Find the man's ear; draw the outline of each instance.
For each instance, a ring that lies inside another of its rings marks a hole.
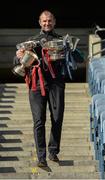
[[[39,24],[41,27],[41,21],[39,19]]]

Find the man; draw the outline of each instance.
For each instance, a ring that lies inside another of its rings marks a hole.
[[[48,61],[43,61],[43,57],[41,56],[46,56],[46,51],[44,51],[44,55],[41,47],[40,44],[44,44],[46,42],[51,41],[55,39],[61,39],[61,36],[56,33],[54,29],[56,22],[54,15],[50,12],[46,10],[41,13],[41,14],[39,18],[39,22],[41,29],[41,30],[38,36],[30,38],[29,40],[31,40],[39,42],[39,46],[38,44],[34,49],[38,56],[39,62],[38,66],[36,68],[34,72],[33,70],[34,66],[30,66],[28,69],[27,78],[28,76],[29,88],[29,95],[30,105],[33,117],[34,127],[34,135],[38,160],[38,164],[36,164],[40,167],[45,167],[47,166],[46,155],[46,136],[45,127],[46,117],[46,113],[47,101],[48,103],[50,112],[51,122],[51,129],[49,141],[48,145],[49,159],[56,162],[60,162],[57,155],[60,151],[60,145],[62,126],[64,110],[64,96],[65,84],[62,72],[62,60]],[[16,57],[18,60],[22,58],[24,53],[24,48],[20,48],[18,51],[17,49],[15,61],[16,63]],[[36,78],[34,83],[34,78]],[[29,80],[30,77],[30,82]]]

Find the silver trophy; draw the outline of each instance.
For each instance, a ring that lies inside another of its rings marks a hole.
[[[47,50],[49,56],[51,61],[55,61],[60,59],[64,59],[65,57],[64,51],[63,40],[61,39],[53,39],[53,40],[46,42],[43,44],[43,50]]]
[[[28,42],[24,42],[16,45],[17,49],[25,48],[23,49],[25,49],[23,57],[20,59],[20,63],[21,63],[20,65],[16,65],[13,69],[13,72],[16,74],[24,77],[25,75],[25,68],[31,66],[34,61],[38,61],[38,57],[36,53],[32,52],[32,50],[35,46],[36,48],[36,43],[33,41],[26,41]]]
[[[18,50],[22,48],[24,48],[26,50],[31,50],[36,47],[39,42],[40,41],[34,41],[30,40],[28,41],[27,41],[17,44],[16,47]]]
[[[79,38],[74,36],[69,36],[71,35],[67,34],[63,37],[63,43],[65,47],[67,44],[68,44],[70,48],[71,51],[74,51],[76,49],[77,45],[80,40]]]

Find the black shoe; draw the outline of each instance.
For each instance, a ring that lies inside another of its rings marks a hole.
[[[59,159],[56,154],[49,154],[49,158],[50,160],[55,162],[59,162]]]
[[[41,168],[46,167],[49,165],[47,165],[47,161],[43,159],[42,159],[38,161],[37,166],[39,167],[43,167]]]

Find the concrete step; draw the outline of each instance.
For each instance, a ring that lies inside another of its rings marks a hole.
[[[7,98],[11,98],[24,99],[24,97],[27,97],[25,99],[29,100],[28,99],[28,96],[27,98],[28,93],[29,92],[25,92],[22,88],[21,92],[18,88],[18,92],[8,91],[6,92],[5,90],[3,93],[3,90],[0,96],[1,97]],[[71,95],[73,96],[70,97],[74,99],[74,97],[76,101],[76,97],[74,95],[78,95],[76,96],[80,98],[81,97],[83,99],[88,99],[88,97],[86,97],[86,91],[82,91],[80,90],[82,92],[78,92],[80,91],[78,90],[73,89],[71,92],[71,90],[67,91],[69,90],[65,90],[65,94],[66,94],[65,98],[66,98]],[[79,100],[78,98],[77,102]]]
[[[27,131],[32,131],[33,125],[34,124],[29,123],[31,124],[27,124],[27,122],[24,126],[22,123],[20,127],[18,123],[18,126],[15,122],[14,124],[9,123],[5,124],[7,123],[1,123],[0,129],[2,134],[5,130],[6,133],[7,129],[9,131],[15,130],[13,131],[19,130],[17,131],[22,130],[24,131],[22,132]],[[67,126],[63,127],[63,132],[64,134],[68,134],[67,130],[68,131],[70,131],[70,134],[74,134],[75,136],[76,132],[78,134],[89,134],[89,128],[87,129],[84,128],[86,127],[81,128],[81,129],[80,131],[80,126],[78,127],[79,126],[74,127],[76,126],[73,127],[74,123],[73,125],[72,123],[70,127],[65,127]],[[50,125],[46,127],[46,129],[49,133],[50,130]]]
[[[60,160],[68,160],[66,161],[70,160],[74,160],[72,161],[79,160],[77,161],[81,160],[85,161],[86,159],[86,161],[90,160],[94,160],[94,155],[93,154],[89,155],[84,155],[76,154],[77,155],[72,154],[74,155],[62,154],[60,152],[59,156]]]
[[[6,142],[6,140],[4,141],[0,140],[0,145],[3,147],[19,147],[24,146],[22,147],[26,146],[25,147],[29,146],[33,146],[34,142],[33,138],[31,141],[25,141],[25,142],[21,140],[19,141],[18,141],[14,139],[11,139],[15,141],[12,141],[9,139],[8,138]],[[86,141],[82,143],[84,144],[80,143],[76,142],[78,141],[70,142],[69,140],[67,141],[62,141],[61,146],[61,148],[64,147],[66,148],[71,147],[71,146],[76,148],[77,146],[77,148],[80,147],[89,147],[87,148],[91,147],[91,146],[90,142],[86,142]],[[66,145],[69,144],[70,143],[70,145]]]
[[[13,154],[12,155],[6,154],[8,155],[1,155],[0,157],[0,161],[6,161],[4,162],[9,161],[25,161],[23,162],[28,161],[33,161],[35,162],[37,158],[36,159],[36,154],[35,152],[27,153],[25,151],[24,155],[23,153],[18,156]],[[83,155],[79,156],[81,155],[77,155],[73,156],[75,155],[71,155],[63,154],[65,155],[59,154],[59,158],[61,162],[63,162],[68,161],[66,162],[71,161],[78,163],[76,162],[82,162],[80,161],[87,162],[85,161],[89,162],[87,161],[91,162],[91,161],[95,163],[96,161],[94,160],[94,156],[92,155]]]
[[[12,173],[0,174],[0,179],[96,179],[98,180],[99,178],[99,173],[84,173],[86,174],[82,173],[78,173],[80,174],[76,173],[71,173],[65,174],[61,172],[62,173],[56,173],[52,172],[44,173],[43,175],[39,173],[35,172],[37,173],[34,174],[30,173]],[[36,171],[36,169],[34,170]]]
[[[18,145],[14,146],[16,145],[12,146],[12,144],[8,144],[10,145],[8,147],[7,144],[3,144],[2,146],[1,144],[0,151],[1,153],[5,151],[23,151],[23,150],[25,151],[29,151],[31,149],[33,149],[31,148],[35,145],[33,144],[27,146],[22,144],[20,146]],[[87,151],[87,153],[91,152],[91,147],[89,146],[78,146],[76,152],[80,153],[82,150],[83,154],[85,152],[86,153]],[[67,149],[69,152],[69,153],[75,151],[76,147],[77,146],[62,146],[62,152],[66,153]]]
[[[26,113],[23,112],[22,114],[18,113],[12,114],[12,111],[10,111],[4,110],[6,111],[1,111],[0,116],[0,118],[4,118],[2,117],[7,118],[5,117],[9,116],[9,118],[14,117],[14,118],[21,117],[22,119],[27,118],[25,119],[30,118],[32,119],[32,115],[31,112],[28,111],[26,116]],[[75,114],[70,111],[71,112],[66,111],[64,114],[64,120],[65,118],[68,119],[76,119],[74,120],[78,119],[82,119],[80,120],[85,119],[89,120],[87,119],[89,119],[89,115],[87,112],[86,114],[84,113],[81,114],[76,112],[76,114]],[[47,114],[48,119],[50,115],[48,111]]]
[[[14,109],[16,108],[11,109],[7,108],[9,109],[3,108],[5,109],[0,109],[0,113],[3,114],[4,114],[4,113],[8,115],[12,113],[11,112],[18,116],[18,114],[22,112],[23,111],[24,112],[23,115],[26,113],[28,113],[26,114],[31,116],[31,111],[28,109],[23,108],[17,109],[18,108]],[[79,109],[75,108],[77,109],[71,108],[73,109],[65,109],[65,114],[64,112],[65,116],[72,114],[71,115],[75,113],[78,115],[80,113],[82,113],[86,115],[87,113],[88,115],[87,109],[81,110],[83,109],[77,108]],[[49,112],[48,113],[49,115]]]
[[[33,124],[25,122],[25,123],[24,125],[24,120],[23,123],[19,122],[15,123],[17,122],[10,123],[12,122],[6,123],[2,122],[0,125],[0,129],[3,130],[4,130],[5,127],[5,131],[7,127],[10,131],[11,128],[13,130],[17,129],[22,129],[26,130],[24,129],[28,130],[26,129],[30,130],[30,127],[32,131],[33,125]],[[67,134],[67,130],[65,129],[67,129],[72,133],[76,133],[78,131],[79,134],[89,134],[89,127],[85,128],[87,127],[81,127],[81,131],[80,129],[80,125],[78,128],[78,126],[74,126],[74,128],[72,124],[71,125],[69,128],[63,127],[63,131],[66,135]],[[49,131],[50,131],[50,126],[51,125],[47,126],[46,130]],[[20,124],[21,124],[21,128],[20,128]]]
[[[16,121],[14,120],[20,121],[21,119],[22,123],[24,121],[28,122],[26,121],[29,120],[31,122],[33,118],[32,117],[29,113],[29,116],[27,113],[27,117],[25,114],[20,115],[16,114],[13,115],[11,112],[11,114],[7,115],[9,114],[0,114],[0,121],[7,120],[9,121],[10,120]],[[88,125],[89,124],[91,124],[88,122],[89,118],[88,117],[84,117],[78,116],[78,115],[77,113],[78,119],[76,116],[76,119],[72,117],[72,120],[71,117],[71,113],[70,116],[65,116],[68,114],[64,115],[64,125],[63,126],[67,125],[67,126],[71,124],[72,123],[80,122],[78,123],[83,124],[81,123],[85,124],[84,123]],[[51,118],[47,117],[47,121],[48,119],[47,124],[49,122],[50,124],[50,119]],[[81,121],[82,119],[82,123]]]
[[[33,179],[38,179],[36,178],[41,179],[96,179],[94,180],[98,179],[97,180],[99,179],[99,173],[98,172],[90,173],[87,172],[83,173],[82,172],[76,173],[78,172],[72,173],[66,173],[60,172],[54,173],[56,172],[49,172],[51,173],[46,173],[42,174],[40,173],[37,175],[33,175],[35,174],[31,175],[32,180]]]
[[[27,133],[23,134],[22,133],[21,131],[11,131],[6,133],[4,130],[4,133],[1,133],[1,139],[5,139],[3,138],[8,139],[16,139],[25,140],[23,141],[27,140],[28,137],[29,141],[31,141],[29,140],[33,138],[33,134],[25,134]],[[84,140],[86,142],[90,141],[90,137],[84,136],[86,137],[81,136],[83,137],[73,137],[75,136],[70,137],[69,135],[65,138],[71,142],[72,141],[76,141],[74,142]],[[66,139],[64,138],[66,137],[62,136],[62,141]]]
[[[65,107],[70,106],[71,108],[72,105],[77,106],[79,105],[81,107],[88,107],[89,99],[87,102],[86,100],[81,98],[81,105],[80,102],[78,99],[72,100],[69,98],[69,100],[67,96],[67,99],[65,96],[66,102],[65,103]],[[15,105],[15,106],[19,106],[20,104],[20,103],[25,105],[26,107],[29,103],[29,102],[27,98],[28,97],[24,97],[23,100],[21,97],[20,101],[17,99],[16,98]],[[11,105],[14,105],[14,101],[10,100],[9,102],[7,101],[6,100],[5,98],[4,102],[1,98],[0,100],[0,104],[1,103],[0,107],[2,107],[4,105],[5,106],[9,104],[9,105],[13,106]],[[24,104],[25,101],[26,104]],[[9,103],[7,104],[5,103]]]
[[[20,126],[20,124],[23,125],[24,124],[28,124],[29,126],[29,124],[33,125],[33,121],[32,118],[28,119],[30,118],[25,119],[25,117],[22,119],[18,119],[18,117],[16,118],[17,117],[9,119],[9,117],[5,118],[7,117],[2,118],[4,117],[0,118],[0,122],[1,126],[3,124],[5,124],[9,126],[13,126],[11,125],[16,126],[14,125]],[[66,120],[66,122],[65,121],[63,126],[65,128],[71,129],[69,130],[72,130],[72,128],[68,125],[74,121],[76,123],[81,123],[81,120],[79,119],[75,120],[75,121],[71,119],[70,120],[68,119],[69,120],[65,119],[64,117],[64,121]],[[47,120],[46,127],[47,128],[49,129],[51,127],[51,123],[49,118],[49,123]],[[89,129],[89,127],[88,129],[85,125],[85,127],[80,130],[90,130]],[[79,130],[81,129],[78,127],[74,127],[74,130]],[[87,123],[87,119],[84,119],[83,122],[86,123]]]
[[[6,173],[4,168],[4,173],[0,174],[0,179],[32,179],[31,175],[32,177],[32,175],[28,173],[15,173],[17,172],[11,173],[12,169],[12,167],[10,173],[8,172]],[[3,173],[3,168],[2,171]],[[9,171],[9,170],[8,169],[8,171]]]
[[[2,136],[7,135],[5,137],[9,138],[11,135],[16,136],[20,134],[21,136],[24,135],[33,135],[33,131],[31,129],[29,130],[30,129],[25,129],[25,127],[22,128],[21,126],[21,128],[16,130],[17,129],[12,128],[14,129],[10,129],[10,127],[8,131],[6,128],[2,128],[1,133],[1,135],[4,135]],[[78,137],[83,139],[84,138],[89,138],[89,133],[82,133],[70,132],[70,134],[66,133],[68,132],[64,133],[63,131],[62,136],[62,138],[72,139],[73,137],[74,139],[78,138]],[[49,132],[46,132],[46,137],[48,137],[49,136]],[[66,138],[65,136],[66,134]]]
[[[52,172],[58,173],[63,172],[64,174],[68,173],[72,173],[70,172],[74,173],[78,172],[78,173],[82,172],[83,173],[89,173],[90,172],[91,173],[96,171],[96,167],[94,165],[80,166],[72,166],[74,165],[68,166],[61,166],[57,165],[59,166],[55,165],[51,167]],[[43,170],[38,168],[40,173],[41,171],[43,174]]]
[[[26,126],[22,127],[18,125],[17,126],[16,128],[13,124],[13,127],[11,123],[11,125],[9,128],[9,124],[4,124],[8,126],[4,127],[1,126],[0,129],[1,127],[0,131],[1,129],[1,133],[5,133],[3,132],[7,133],[5,132],[18,131],[23,130],[23,133],[26,133],[26,131],[30,131],[28,132],[32,131],[32,125],[33,125],[32,123],[30,127],[24,127]],[[67,130],[70,131],[70,134],[77,134],[75,133],[80,134],[85,134],[86,132],[86,134],[89,133],[89,132],[84,129],[83,131],[83,128],[80,132],[80,128],[79,130],[80,124],[79,127],[78,126],[76,123],[74,124],[73,122],[70,126],[70,127],[66,128],[66,127],[67,126],[63,127],[63,133],[69,134],[67,132]],[[49,130],[50,132],[50,126],[49,128],[50,125],[46,128],[48,133]],[[73,127],[74,126],[74,130],[72,127],[72,129],[71,131],[71,125]],[[77,128],[79,129],[78,132],[77,130],[76,132]],[[76,128],[75,125],[76,125],[77,125]]]
[[[27,100],[28,94],[27,93],[25,94],[21,93],[21,95],[19,91],[19,94],[15,94],[17,95],[13,94],[13,96],[11,92],[10,94],[8,93],[9,94],[5,93],[7,94],[2,93],[0,97],[1,100],[14,100],[16,102],[20,101],[21,103],[24,99],[26,102],[26,99],[28,104],[28,98]],[[88,98],[84,96],[86,95],[82,93],[80,94],[76,93],[72,94],[74,93],[71,94],[70,93],[66,94],[65,101],[67,98],[69,102],[71,97],[72,102],[73,100],[77,102],[80,100],[87,100],[88,102]],[[76,98],[77,96],[78,100]]]
[[[30,114],[31,112],[29,108],[27,104],[27,106],[24,106],[24,103],[23,106],[25,107],[20,107],[17,105],[13,108],[12,106],[2,106],[0,107],[0,111],[7,111],[5,110],[11,111],[12,109],[13,113],[15,110],[16,112],[20,111],[20,113],[23,109],[24,113],[27,111],[29,111]],[[75,109],[73,109],[74,107],[77,112],[81,111],[79,110],[83,111],[87,111],[87,107],[82,107],[78,106],[80,107],[76,106],[78,107],[75,106],[71,107],[69,106],[65,108],[65,111],[71,111]],[[20,105],[22,106],[22,104]],[[47,110],[48,110],[48,109],[47,108]]]
[[[74,173],[79,172],[77,173],[81,172],[90,173],[88,172],[92,173],[93,171],[93,174],[96,170],[95,166],[91,165],[87,166],[89,165],[85,166],[68,166],[68,168],[65,166],[55,166],[55,165],[51,167],[51,170],[56,173],[58,173],[63,172],[64,174],[67,173],[72,173],[70,172]],[[0,172],[1,174],[4,168],[5,170],[6,172],[6,169],[10,169],[9,168],[13,169],[13,172],[20,173],[31,173],[32,171],[32,167],[24,167],[20,165],[18,168],[18,166],[16,167],[11,167],[9,166],[0,168]],[[41,168],[39,172],[43,173],[43,171]]]
[[[9,135],[3,135],[2,137],[1,135],[0,141],[1,145],[3,142],[3,144],[7,143],[7,144],[11,143],[13,144],[24,143],[22,144],[31,142],[33,143],[34,142],[33,135],[25,135],[27,136],[23,135],[22,136],[20,135],[15,136]],[[86,146],[84,145],[88,146],[88,144],[91,145],[93,144],[88,140],[90,139],[86,138],[66,138],[66,139],[63,137],[62,136],[61,143],[61,147],[63,143],[66,147],[67,146],[70,145],[68,146],[75,145],[73,146],[80,144],[82,146]]]
[[[7,139],[1,137],[0,140],[0,144],[2,145],[6,144],[4,145],[8,144],[6,145],[12,144],[12,146],[17,144],[17,145],[21,144],[25,145],[30,144],[30,145],[34,143],[34,139],[32,138],[30,138],[30,142],[27,138],[27,136],[25,139],[25,136],[22,136],[20,140],[19,136],[15,138],[15,137],[12,138],[11,136],[7,136],[10,138],[5,138]],[[66,146],[64,147],[73,146],[81,146],[79,147],[86,146],[92,146],[92,143],[86,139],[81,138],[83,139],[75,138],[75,141],[74,138],[64,140],[66,139],[62,138],[61,142],[61,146]]]
[[[18,152],[17,150],[15,151],[10,150],[12,151],[6,151],[0,152],[1,154],[1,156],[22,156],[24,157],[29,156],[27,157],[31,156],[32,153],[34,153],[35,149],[31,149],[28,151],[29,150],[25,151],[24,149],[18,147]],[[89,156],[89,159],[94,156],[94,153],[89,151],[84,151],[83,153],[79,151],[77,151],[73,153],[73,150],[72,152],[70,151],[71,152],[64,151],[66,152],[62,152],[61,151],[60,156],[66,158],[64,157],[69,157],[67,158],[75,156],[78,157],[76,156],[81,156],[83,158]]]
[[[35,151],[34,142],[31,144],[26,144],[20,143],[22,144],[15,143],[17,144],[13,143],[15,144],[8,143],[10,144],[1,144],[1,151],[0,149],[1,155],[2,155],[13,152],[13,153],[15,152],[19,152],[26,151],[24,152],[34,151],[34,149]],[[61,155],[63,154],[67,155],[68,154],[67,151],[68,148],[70,155],[73,155],[73,150],[76,156],[76,153],[78,156],[78,154],[82,156],[83,155],[84,156],[85,154],[85,157],[87,152],[87,155],[92,155],[94,154],[93,151],[90,146],[80,146],[82,145],[78,146],[72,146],[72,144],[69,148],[67,147],[63,147],[65,146],[61,145]],[[75,153],[75,149],[79,149],[76,151]],[[82,154],[81,153],[81,152],[82,150]]]
[[[21,160],[15,159],[15,156],[14,159],[12,157],[11,159],[7,157],[5,158],[2,157],[2,160],[0,157],[0,167],[18,167],[22,166],[27,167],[31,166],[34,167],[35,163],[33,159],[29,158],[21,158]],[[59,165],[60,166],[84,166],[82,165],[86,166],[93,165],[97,166],[96,165],[98,166],[98,162],[94,160],[74,160],[76,161],[72,160],[60,160]],[[54,165],[53,162],[52,162],[48,160],[46,161],[48,161],[48,165],[51,167]]]

